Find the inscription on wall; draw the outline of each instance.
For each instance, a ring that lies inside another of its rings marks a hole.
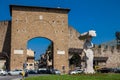
[[[65,54],[65,51],[61,50],[57,50],[57,54],[63,54],[61,55]]]
[[[14,50],[14,54],[23,54],[23,50]]]

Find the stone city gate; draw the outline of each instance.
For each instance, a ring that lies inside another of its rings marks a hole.
[[[69,69],[68,62],[69,64],[68,59],[68,15],[69,9],[53,8],[40,7],[36,7],[20,6],[13,5],[9,7],[11,8],[11,14],[12,18],[11,23],[11,40],[10,45],[11,43],[10,52],[10,67],[11,71],[13,69],[19,68],[18,69],[23,67],[23,63],[24,63],[26,59],[27,41],[33,38],[38,37],[44,37],[50,39],[53,43],[54,48],[53,53],[54,51],[53,60],[53,67],[62,71],[63,67],[67,73]]]

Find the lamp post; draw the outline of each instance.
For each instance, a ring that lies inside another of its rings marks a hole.
[[[27,66],[26,60],[23,64],[23,70],[25,70]]]

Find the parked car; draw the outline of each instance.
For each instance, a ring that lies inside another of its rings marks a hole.
[[[115,68],[114,71],[116,73],[120,73],[120,68]]]
[[[37,71],[35,70],[28,70],[28,74],[37,74]]]
[[[112,69],[110,68],[105,68],[107,67],[99,69],[98,68],[97,72],[104,73],[108,73],[112,71]]]
[[[37,72],[39,74],[47,74],[47,68],[39,68]]]
[[[2,69],[0,69],[0,75],[4,76],[7,75],[7,72]]]
[[[75,70],[73,70],[68,73],[70,74],[78,74],[83,73],[83,70],[79,69]]]
[[[55,69],[51,69],[51,73],[53,74],[60,75],[61,73],[59,70]]]
[[[23,70],[21,70],[15,69],[17,70],[12,70],[8,72],[8,75],[21,75],[21,74]]]

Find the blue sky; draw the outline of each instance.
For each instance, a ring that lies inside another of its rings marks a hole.
[[[45,53],[48,47],[49,44],[50,46],[51,42],[51,41],[46,38],[42,38],[38,37],[36,38],[34,38],[28,41],[27,46],[28,49],[31,49],[35,51],[35,58],[37,61],[40,57],[40,55]]]
[[[70,8],[71,10],[68,15],[69,16],[68,21],[69,21],[69,25],[74,27],[78,32],[82,33],[87,31],[91,29],[97,30],[96,31],[98,36],[93,39],[93,43],[98,44],[109,41],[115,39],[115,33],[116,31],[120,31],[120,0],[0,0],[0,21],[7,20],[11,20],[11,18],[9,12],[9,5],[11,4],[31,6],[36,6],[51,7],[55,7]]]

